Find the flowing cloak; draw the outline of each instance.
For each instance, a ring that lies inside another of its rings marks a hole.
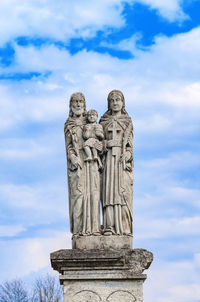
[[[102,184],[102,199],[104,223],[105,230],[108,226],[108,212],[106,208],[115,208],[114,217],[110,220],[113,220],[112,225],[115,233],[122,234],[132,234],[132,211],[133,189],[133,127],[131,119],[127,114],[123,114],[120,116],[114,117],[107,112],[100,118],[100,124],[103,126],[105,139],[104,168]]]
[[[67,161],[68,175],[68,187],[69,205],[70,225],[70,229],[73,234],[90,234],[94,232],[98,232],[100,228],[100,179],[97,162],[88,163],[84,161],[85,155],[83,148],[84,139],[83,138],[83,128],[86,123],[85,117],[78,119],[73,117],[69,117],[66,122],[64,128],[66,148]],[[82,165],[77,167],[73,165],[72,160],[73,157],[77,157]]]

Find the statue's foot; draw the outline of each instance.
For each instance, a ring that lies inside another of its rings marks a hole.
[[[112,235],[112,231],[105,231],[103,235],[108,236]]]
[[[108,236],[112,235],[116,235],[117,234],[113,231],[109,229],[108,229],[104,231],[103,235]]]
[[[92,235],[97,236],[101,236],[101,233],[99,232],[93,232]]]
[[[82,232],[82,236],[90,236],[91,234],[91,232],[87,231],[86,232]]]
[[[131,233],[123,233],[124,236],[134,237],[133,236]]]
[[[80,236],[84,236],[84,233],[81,232],[77,235]]]

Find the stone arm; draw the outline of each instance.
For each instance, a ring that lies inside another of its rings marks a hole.
[[[104,134],[102,125],[98,124],[96,126],[95,133],[97,137],[101,140],[105,139],[104,138]]]
[[[66,131],[65,134],[66,149],[66,153],[69,164],[69,168],[70,170],[74,170],[78,169],[78,167],[82,168],[81,165],[81,163],[73,143],[73,137],[70,131]]]
[[[90,138],[90,125],[88,125],[86,124],[83,129],[83,138],[86,140]]]
[[[133,160],[133,130],[130,134],[129,138],[125,147],[125,151],[128,156],[128,158],[127,158],[129,162]]]
[[[123,164],[124,171],[125,170],[132,171],[133,167],[133,128],[132,121],[125,132],[125,134],[123,140],[123,149],[122,154],[120,160]]]

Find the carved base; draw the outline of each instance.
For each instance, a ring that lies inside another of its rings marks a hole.
[[[90,235],[92,236],[79,236],[73,237],[72,242],[72,248],[75,249],[88,249],[86,250],[93,249],[105,249],[103,250],[112,249],[117,249],[115,250],[122,249],[132,249],[133,245],[133,237],[129,236],[119,236],[115,235],[109,236],[96,236]]]
[[[129,280],[117,281],[119,280],[113,281],[93,281],[64,281],[63,284],[64,298],[64,302],[124,302],[143,302],[143,280]]]
[[[143,283],[147,276],[141,273],[149,267],[153,259],[153,254],[143,249],[125,250],[75,250],[60,250],[51,254],[51,266],[60,273],[60,281],[63,285],[64,293],[64,302],[117,302],[143,302]]]

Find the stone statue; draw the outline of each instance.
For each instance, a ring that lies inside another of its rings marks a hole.
[[[84,141],[83,132],[87,123],[86,114],[86,104],[84,95],[81,93],[73,93],[70,99],[70,106],[69,117],[66,122],[64,128],[66,147],[68,174],[68,185],[69,203],[70,227],[73,236],[92,235],[100,235],[100,182],[99,165],[96,160],[87,161],[87,157],[84,148]],[[86,136],[85,132],[84,136]]]
[[[125,109],[125,101],[122,92],[117,90],[112,90],[108,96],[108,111],[100,118],[100,123],[103,127],[105,140],[103,181],[102,182],[102,197],[103,215],[104,235],[125,235],[132,236],[132,210],[133,188],[133,127],[131,119]]]
[[[81,93],[74,93],[70,99],[70,113],[64,127],[66,146],[68,173],[69,206],[71,230],[73,236],[90,235],[101,235],[100,228],[100,195],[102,200],[103,226],[104,228],[103,235],[121,235],[132,236],[132,209],[133,187],[133,127],[131,119],[125,109],[125,101],[122,92],[117,90],[112,90],[108,96],[108,111],[101,117],[99,125],[97,122],[98,114],[95,110],[86,111],[85,96]],[[100,171],[102,171],[102,184],[100,193]]]
[[[85,161],[91,161],[92,159],[98,161],[100,168],[101,164],[100,159],[98,155],[98,151],[102,151],[103,144],[99,141],[102,141],[104,137],[103,131],[103,127],[99,124],[97,122],[98,114],[96,110],[90,110],[87,112],[87,116],[88,124],[85,125],[83,129],[83,136],[86,140],[84,143],[84,150],[86,154],[87,157],[86,157]]]
[[[129,302],[143,302],[143,283],[147,276],[142,272],[150,267],[154,255],[145,249],[133,249],[132,224],[133,170],[133,127],[131,119],[125,109],[125,101],[122,92],[118,90],[112,90],[108,96],[108,109],[97,124],[98,113],[94,110],[86,111],[85,96],[81,93],[74,93],[70,99],[70,112],[64,128],[65,134],[68,174],[69,207],[72,236],[72,249],[61,249],[51,254],[51,266],[60,273],[60,281],[63,286],[64,301],[83,302],[114,302],[118,301]],[[100,229],[100,197],[102,206],[103,225]]]

